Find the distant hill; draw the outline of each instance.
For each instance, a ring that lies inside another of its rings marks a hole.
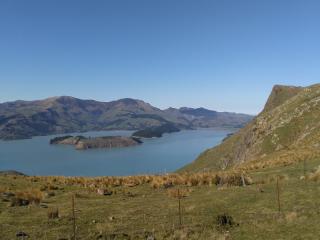
[[[245,126],[249,121],[253,119],[253,116],[245,114],[225,112],[219,112],[202,108],[190,108],[184,107],[179,109],[171,108],[164,110],[164,112],[176,119],[186,123],[190,126],[197,128],[223,127],[232,127],[241,128]]]
[[[316,155],[320,155],[320,84],[308,87],[274,86],[272,91],[263,111],[256,117],[245,127],[233,135],[225,139],[220,145],[205,151],[192,163],[183,168],[181,171],[199,171],[205,169],[223,169],[235,167],[252,168],[256,168],[270,166],[280,164],[288,164],[294,161],[300,161],[307,158],[312,158]]]
[[[5,140],[30,138],[34,136],[75,132],[80,132],[96,130],[140,130],[151,127],[161,126],[165,124],[171,124],[180,129],[184,129],[202,127],[220,127],[224,126],[237,127],[245,125],[252,117],[248,115],[231,113],[221,113],[204,109],[194,109],[188,108],[160,110],[143,101],[129,98],[108,102],[102,102],[91,100],[83,100],[72,97],[63,96],[61,97],[54,97],[42,100],[32,101],[20,101],[8,102],[0,104],[0,138]]]

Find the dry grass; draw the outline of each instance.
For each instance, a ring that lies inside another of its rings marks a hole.
[[[49,183],[41,188],[42,191],[55,189],[53,183],[60,185],[73,186],[82,186],[90,191],[95,192],[99,189],[109,188],[122,186],[129,187],[133,187],[146,184],[150,184],[154,189],[163,188],[167,188],[175,186],[199,186],[214,185],[237,186],[242,186],[244,181],[246,185],[252,184],[252,180],[244,171],[226,171],[222,172],[215,172],[193,173],[174,174],[158,175],[146,175],[122,177],[98,177],[94,178],[74,177],[26,177],[32,182],[37,182],[45,180]]]
[[[299,148],[297,149],[293,149],[275,152],[272,154],[258,158],[254,160],[249,161],[239,165],[235,166],[234,169],[238,170],[249,171],[269,168],[282,166],[283,167],[299,163],[306,160],[310,160],[318,158],[320,155],[320,151],[313,149],[304,148],[304,149]]]
[[[48,219],[55,219],[59,218],[59,209],[57,208],[49,208],[47,213]]]
[[[191,191],[190,189],[183,189],[177,188],[179,189],[170,189],[167,191],[168,195],[169,196],[175,198],[184,198],[188,196],[189,196],[189,195]]]
[[[44,194],[39,190],[35,189],[31,189],[29,190],[23,191],[19,191],[15,193],[15,197],[12,200],[12,205],[18,205],[24,202],[27,204],[32,204],[39,205],[43,199],[44,198]]]
[[[316,170],[313,172],[307,175],[306,178],[309,180],[315,181],[319,181],[320,179],[320,166],[318,166]]]
[[[75,207],[76,211],[77,239],[116,239],[125,239],[125,234],[132,239],[148,239],[144,233],[154,233],[155,239],[244,239],[248,240],[259,239],[288,239],[289,232],[291,239],[318,239],[319,219],[318,208],[319,202],[318,183],[313,181],[302,181],[298,179],[303,172],[302,163],[296,165],[264,170],[250,173],[257,184],[261,178],[262,190],[260,185],[250,185],[246,187],[230,187],[226,184],[242,185],[241,175],[248,177],[246,173],[237,171],[215,172],[205,172],[197,174],[173,174],[157,176],[112,177],[104,178],[26,177],[19,176],[15,181],[10,177],[0,177],[0,186],[9,188],[14,193],[28,189],[38,189],[49,184],[59,187],[54,197],[46,199],[45,204],[48,208],[35,206],[25,207],[8,207],[7,202],[0,202],[1,217],[0,222],[0,231],[4,239],[14,239],[17,231],[23,231],[29,234],[31,239],[50,239],[69,238],[72,227],[72,219],[70,214],[72,211],[71,196],[76,195]],[[237,225],[230,227],[228,235],[224,228],[218,230],[215,218],[220,215],[226,213],[232,217]],[[280,176],[279,180],[286,180],[281,183],[281,215],[279,215],[276,199],[276,191],[275,176]],[[100,187],[115,192],[107,197],[98,195],[95,190]],[[182,192],[186,190],[187,197],[180,200],[181,207],[180,212],[177,197],[177,188]],[[314,169],[320,164],[320,160],[308,162],[308,169]],[[58,208],[59,218],[54,220],[55,208]],[[151,184],[156,182],[159,188],[154,189]],[[108,183],[119,187],[107,187]],[[129,184],[141,184],[133,188]],[[220,182],[226,187],[220,187]]]
[[[10,189],[8,187],[4,187],[0,186],[0,194],[8,191]]]

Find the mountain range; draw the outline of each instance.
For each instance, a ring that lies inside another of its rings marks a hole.
[[[140,100],[127,98],[109,102],[102,102],[91,100],[84,100],[62,95],[61,97],[53,97],[42,100],[30,101],[24,101],[20,100],[12,102],[8,102],[0,104],[0,139],[6,140],[30,138],[34,136],[78,132],[105,130],[142,130],[149,127],[161,126],[165,124],[172,124],[180,129],[187,129],[217,127],[242,127],[254,117],[252,115],[214,111],[203,108],[170,108],[162,110]]]
[[[204,169],[221,170],[232,168],[254,169],[259,168],[263,168],[279,164],[286,165],[306,159],[312,159],[320,155],[320,84],[307,87],[299,87],[275,85],[262,112],[243,128],[236,133],[229,137],[221,144],[205,151],[192,163],[181,169],[181,171],[203,171]]]

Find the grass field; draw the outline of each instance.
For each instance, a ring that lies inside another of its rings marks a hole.
[[[108,196],[100,195],[88,187],[77,184],[72,184],[52,178],[41,177],[37,178],[18,176],[0,176],[0,190],[2,198],[0,202],[0,239],[16,239],[16,233],[22,231],[28,234],[30,239],[72,239],[73,233],[72,196],[75,196],[75,211],[76,239],[222,239],[319,239],[320,233],[320,186],[318,182],[309,178],[301,179],[304,174],[304,165],[302,161],[293,165],[253,171],[248,173],[253,180],[253,184],[245,186],[223,186],[219,185],[181,186],[177,185],[169,188],[155,188],[146,183],[135,186],[120,186],[107,188],[114,193]],[[10,206],[12,200],[5,198],[3,193],[10,192],[18,194],[26,193],[39,195],[41,203],[35,203],[24,206]],[[174,188],[186,194],[181,200],[182,224],[180,227],[179,220],[178,199],[171,194]],[[217,224],[217,215],[225,214],[233,218],[232,226],[222,226]],[[320,159],[306,161],[306,172],[310,175],[320,163]],[[278,200],[276,184],[277,177],[279,180],[281,212],[278,211]],[[59,218],[49,219],[47,213],[58,210]]]

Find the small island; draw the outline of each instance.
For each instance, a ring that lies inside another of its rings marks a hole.
[[[133,137],[144,138],[158,138],[162,137],[164,133],[169,133],[178,132],[181,130],[174,125],[169,123],[156,127],[150,127],[143,130],[141,130],[137,131],[132,134]]]
[[[76,150],[83,150],[99,148],[115,148],[124,147],[135,146],[140,144],[143,142],[138,138],[134,137],[112,136],[96,137],[72,136],[63,136],[61,137],[57,137],[50,140],[50,144],[57,144],[74,145]]]

